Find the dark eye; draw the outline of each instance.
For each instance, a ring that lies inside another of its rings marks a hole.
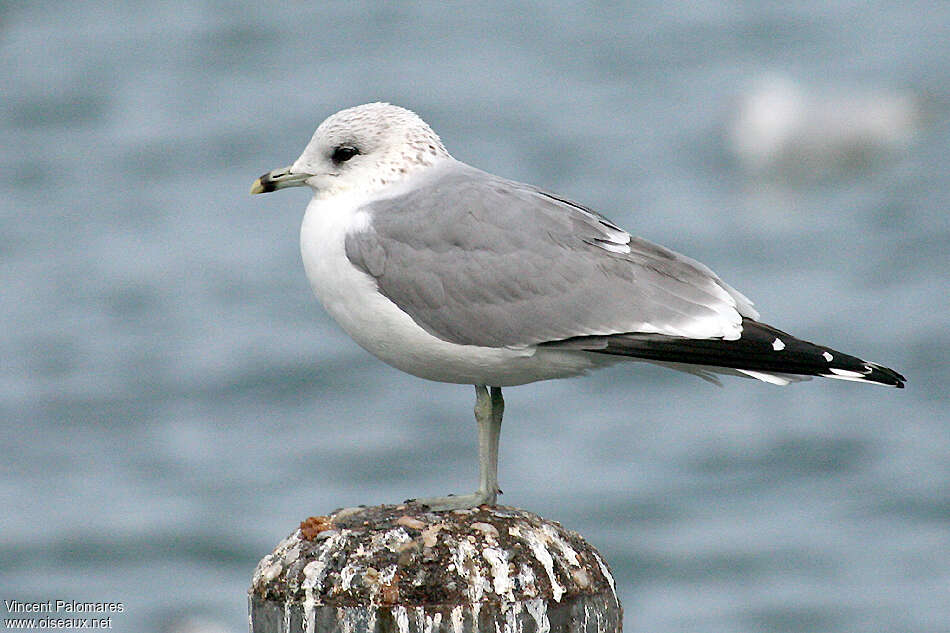
[[[334,163],[338,164],[347,161],[356,155],[360,154],[360,151],[355,147],[348,145],[340,145],[334,149],[331,159]]]

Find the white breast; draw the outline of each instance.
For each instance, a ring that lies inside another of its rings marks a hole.
[[[587,354],[565,350],[492,348],[459,345],[442,340],[428,333],[392,302],[379,293],[374,279],[351,264],[345,253],[345,237],[350,232],[365,229],[372,219],[359,210],[366,200],[355,194],[342,194],[329,199],[314,198],[308,206],[301,228],[301,252],[306,273],[315,293],[327,311],[359,345],[386,363],[416,376],[442,382],[507,386],[547,379],[576,375],[601,364]]]

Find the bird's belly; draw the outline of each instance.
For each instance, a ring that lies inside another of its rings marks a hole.
[[[310,203],[301,228],[301,252],[306,274],[315,293],[329,314],[362,347],[386,363],[413,375],[441,382],[511,386],[540,380],[578,375],[603,363],[589,354],[568,350],[554,350],[534,347],[516,348],[492,348],[451,343],[428,333],[394,303],[379,293],[375,279],[352,265],[345,253],[345,234],[353,224],[355,215],[336,205],[332,208],[317,199]]]

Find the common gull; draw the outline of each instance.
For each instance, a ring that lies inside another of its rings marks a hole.
[[[251,187],[254,194],[307,184],[313,193],[301,226],[301,253],[307,277],[326,310],[356,342],[387,364],[424,379],[475,385],[480,474],[477,493],[417,500],[436,510],[465,508],[496,502],[498,443],[504,405],[501,388],[542,380],[574,376],[622,360],[650,361],[716,381],[716,374],[742,375],[780,386],[814,376],[903,387],[905,379],[894,370],[795,337],[762,322],[751,301],[697,261],[633,235],[590,208],[538,188],[486,173],[452,158],[435,132],[412,111],[383,102],[344,109],[322,122],[299,158],[291,166],[265,173]]]

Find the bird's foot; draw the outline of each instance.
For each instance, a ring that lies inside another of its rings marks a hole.
[[[407,502],[415,503],[429,507],[433,511],[440,511],[459,510],[473,508],[483,505],[495,505],[497,494],[491,494],[486,491],[479,491],[471,494],[461,495],[451,495],[440,497],[409,499]]]

